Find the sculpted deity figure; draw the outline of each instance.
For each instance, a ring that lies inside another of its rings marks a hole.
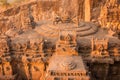
[[[39,44],[39,51],[42,52],[43,52],[43,44],[45,43],[41,42]]]
[[[3,53],[8,53],[9,51],[9,47],[7,41],[5,39],[1,39],[0,44],[0,52]]]
[[[38,44],[34,42],[35,43],[31,43],[31,48],[34,53],[36,53],[37,52],[39,48],[38,49]]]
[[[20,51],[21,49],[21,44],[20,43],[16,43],[16,47],[17,51]]]
[[[92,39],[92,49],[91,56],[94,57],[108,57],[109,56],[109,52],[107,51],[108,49],[108,40],[102,39],[104,40],[100,40],[96,39],[97,40]]]
[[[22,50],[25,52],[27,49],[27,43],[23,43],[22,45],[21,43]]]
[[[63,22],[60,16],[56,16],[53,22],[53,24],[58,24],[59,22],[63,23]]]
[[[114,48],[114,56],[120,56],[118,48]]]

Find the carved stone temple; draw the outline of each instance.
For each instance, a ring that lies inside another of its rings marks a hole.
[[[28,0],[24,2],[11,3],[3,4],[0,0],[0,80],[120,80],[120,0]]]

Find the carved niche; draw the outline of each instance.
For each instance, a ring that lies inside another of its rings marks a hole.
[[[120,6],[118,2],[117,4],[117,0],[107,0],[105,5],[101,7],[101,11],[99,19],[101,26],[106,28],[110,28],[111,26],[115,27],[120,24],[116,24],[119,23],[120,19]]]
[[[10,62],[6,62],[3,64],[4,68],[5,75],[12,75],[12,66],[11,68]]]
[[[91,46],[92,44],[92,49],[91,56],[94,57],[108,57],[109,56],[108,47],[108,39],[104,39],[100,40],[96,39],[92,39],[91,43],[92,42]]]
[[[29,63],[31,64],[31,66],[30,70],[32,77],[33,80],[39,80],[37,79],[43,80],[40,78],[42,78],[44,71],[44,67],[45,67],[43,62],[42,61],[40,62],[33,62]],[[37,75],[37,76],[36,77],[36,75]]]
[[[114,54],[113,55],[117,57],[118,56],[120,56],[120,46],[116,45],[113,49]]]
[[[40,53],[40,54],[44,52],[43,49],[44,43],[43,39],[40,39],[36,40],[30,41],[30,49],[31,49],[33,53]]]
[[[8,53],[9,52],[9,48],[6,38],[1,38],[0,36],[0,53],[4,54],[2,53]]]

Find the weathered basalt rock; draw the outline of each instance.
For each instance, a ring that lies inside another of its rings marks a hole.
[[[90,78],[93,80],[120,80],[120,64],[119,66],[120,60],[120,41],[119,36],[120,38],[119,11],[119,0],[40,0],[34,1],[35,0],[24,4],[20,4],[14,7],[9,8],[4,11],[0,11],[0,80],[8,79],[9,80],[54,80],[62,79],[69,80],[77,79],[78,80],[90,80]]]

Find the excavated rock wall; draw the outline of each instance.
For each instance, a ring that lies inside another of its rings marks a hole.
[[[45,0],[45,1],[40,0],[36,2],[37,1],[34,1],[26,4],[22,4],[11,8],[4,11],[0,13],[0,23],[1,33],[5,33],[9,28],[14,27],[21,28],[23,29],[28,27],[29,21],[29,15],[32,15],[34,18],[35,22],[37,22],[41,20],[52,20],[57,16],[63,17],[62,18],[67,16],[68,17],[72,18],[75,23],[78,19],[80,21],[84,21],[85,12],[84,9],[85,5],[84,7],[84,0],[53,0],[49,1]],[[98,3],[96,2],[100,2],[100,0],[94,1],[95,0],[91,0],[91,10],[92,8],[91,12],[94,13],[90,16],[92,17],[90,18],[94,18],[96,19],[99,13],[99,12],[94,16],[92,16],[92,15],[98,11],[98,9],[96,9],[94,10],[94,8],[98,7]],[[101,3],[102,5],[102,0]],[[96,11],[96,12],[94,11],[97,10]]]
[[[36,1],[27,4],[19,5],[15,7],[8,9],[3,12],[0,13],[0,32],[1,34],[6,32],[7,31],[12,27],[15,27],[19,29],[25,29],[31,26],[29,24],[30,20],[30,16],[31,14],[34,18],[34,21],[37,22],[43,20],[53,20],[55,16],[59,16],[63,17],[68,16],[74,19],[75,19],[75,22],[79,17],[79,20],[84,20],[84,12],[85,14],[84,7],[84,0],[58,0],[48,1],[44,0],[46,1],[42,1],[34,2]],[[92,65],[93,64],[89,64],[90,70],[92,74],[92,77],[96,79],[97,80],[119,80],[120,78],[120,71],[119,66],[120,68],[119,62],[115,62],[114,64],[105,64],[107,63],[102,64],[98,63],[100,64],[95,63]],[[45,70],[43,68],[39,69],[40,65],[44,66],[44,64],[38,62],[39,65],[34,64],[34,61],[30,63],[25,62],[24,58],[22,63],[21,61],[20,63],[22,64],[18,65],[16,64],[18,63],[11,63],[11,65],[13,69],[13,74],[17,74],[17,80],[21,80],[22,76],[25,80],[28,79],[25,77],[31,77],[29,78],[33,79],[35,75],[34,70],[40,74],[39,76],[41,77],[41,73]],[[104,5],[105,4],[105,0],[91,0],[91,18],[96,20],[99,17],[100,13],[100,7]],[[89,52],[88,50],[89,54],[90,49],[88,46]],[[18,62],[19,61],[16,61],[14,62]],[[16,68],[14,67],[15,65],[16,67]],[[20,72],[18,73],[16,72]],[[21,76],[19,76],[20,74]],[[19,45],[18,46],[19,48]],[[23,63],[24,62],[26,63]],[[21,74],[22,73],[24,74]]]
[[[120,65],[120,62],[115,62],[114,64],[102,63],[91,63],[89,67],[90,67],[91,74],[92,76],[92,80],[119,80],[120,78],[120,67],[119,69]]]

